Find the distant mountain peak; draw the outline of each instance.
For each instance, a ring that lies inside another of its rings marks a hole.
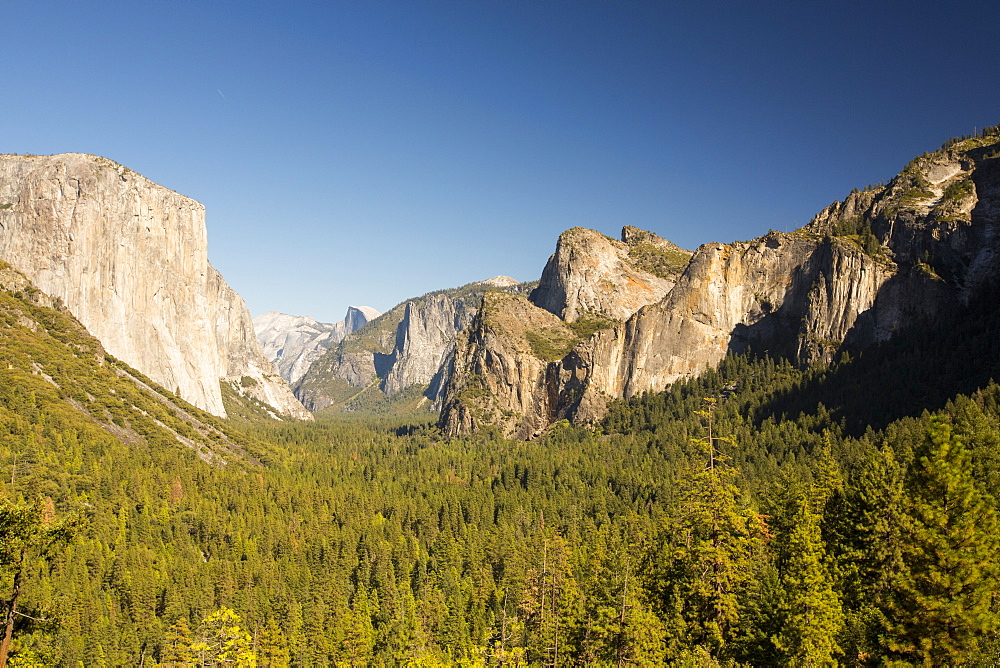
[[[492,278],[480,282],[483,284],[499,288],[507,288],[515,286],[520,282],[508,276],[503,275],[499,275]]]
[[[306,373],[313,362],[320,357],[332,346],[380,315],[376,309],[366,306],[349,306],[344,320],[334,323],[319,323],[313,317],[289,315],[274,310],[253,318],[254,330],[266,357],[273,363],[282,377],[290,383],[295,383]]]

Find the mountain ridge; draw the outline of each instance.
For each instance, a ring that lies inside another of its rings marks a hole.
[[[506,436],[535,438],[553,421],[566,418],[589,424],[606,414],[608,401],[666,389],[672,383],[716,366],[729,353],[763,348],[802,364],[831,359],[843,349],[860,348],[889,339],[894,333],[932,316],[953,299],[966,300],[997,278],[1000,259],[1000,133],[995,129],[913,159],[888,185],[853,193],[823,209],[808,225],[790,234],[773,231],[750,242],[702,244],[665,295],[580,341],[562,357],[535,364],[489,329],[486,319],[476,319],[477,329],[461,339],[444,397],[440,426],[451,435],[466,434],[488,425],[498,426]],[[536,306],[569,320],[576,316],[575,295],[598,292],[601,280],[587,277],[585,270],[596,263],[583,252],[574,257],[558,250],[545,269],[558,265],[561,276],[582,276],[579,289],[543,292]],[[523,399],[511,404],[510,393]]]
[[[294,387],[297,398],[310,410],[317,412],[356,396],[360,390],[372,387],[383,395],[391,396],[413,386],[426,386],[428,408],[437,403],[442,380],[440,376],[458,332],[468,326],[484,293],[489,290],[529,291],[533,284],[522,284],[509,277],[499,276],[453,288],[437,290],[405,300],[349,335],[317,359]]]

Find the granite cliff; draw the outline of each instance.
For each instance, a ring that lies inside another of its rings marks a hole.
[[[528,319],[524,304],[505,315],[477,316],[473,328],[459,339],[446,388],[441,423],[446,432],[460,434],[492,423],[508,435],[528,439],[561,417],[585,422],[602,418],[608,400],[665,389],[670,383],[712,367],[730,352],[765,351],[804,363],[832,358],[839,351],[887,340],[896,332],[928,320],[947,304],[967,299],[1000,275],[1000,135],[962,140],[915,159],[887,185],[854,192],[820,212],[807,226],[791,234],[773,232],[750,242],[703,244],[661,299],[647,303],[625,319],[581,334],[572,347],[547,356],[537,346],[530,352],[539,363],[529,363],[506,319]],[[612,318],[620,299],[597,299],[615,292],[594,267],[610,267],[617,259],[593,241],[576,254],[556,250],[532,299],[539,309],[560,316],[568,325],[584,311]]]
[[[457,333],[468,326],[478,306],[477,299],[466,297],[452,297],[446,294],[438,294],[420,302],[406,301],[403,317],[397,327],[395,344],[390,357],[388,370],[381,384],[382,392],[392,394],[412,385],[429,383],[437,372],[445,355],[453,345]]]
[[[276,414],[311,419],[261,352],[246,305],[208,262],[204,206],[105,158],[82,154],[64,154],[52,156],[0,156],[0,256],[27,276],[40,289],[56,298],[115,356],[198,407],[219,416],[225,416],[220,382],[228,382],[236,391],[271,406]]]
[[[554,360],[580,339],[575,331],[556,315],[535,306],[522,296],[490,291],[484,295],[482,305],[470,327],[459,334],[454,352],[448,359],[443,372],[447,379],[444,385],[442,421],[450,434],[470,433],[486,426],[498,425],[505,434],[525,438],[538,434],[556,418],[559,401],[558,391],[553,392],[560,383],[550,375],[559,372]]]
[[[356,396],[362,391],[393,395],[410,387],[431,385],[427,398],[432,402],[436,401],[441,367],[453,346],[456,335],[470,324],[484,293],[489,289],[527,292],[530,288],[508,277],[501,276],[452,289],[436,291],[402,302],[349,335],[315,361],[295,386],[296,395],[308,409],[318,411]]]
[[[38,441],[53,440],[57,443],[57,455],[71,451],[71,442],[84,443],[91,452],[105,453],[110,440],[118,440],[128,448],[123,453],[133,452],[139,443],[143,449],[169,449],[177,443],[193,451],[201,460],[218,468],[237,462],[255,466],[260,463],[247,449],[256,445],[221,420],[189,404],[123,362],[108,355],[101,344],[69,312],[62,301],[44,293],[10,265],[0,259],[0,380],[0,391],[4,396],[2,411],[9,425],[16,425],[20,432],[34,423]],[[32,476],[36,469],[33,456],[19,468],[14,462],[11,470]],[[6,444],[19,443],[20,439],[12,439]]]
[[[378,311],[370,307],[356,307],[350,306],[344,319],[335,323],[320,323],[308,316],[295,316],[277,312],[271,312],[255,317],[253,321],[255,334],[261,345],[264,355],[273,362],[280,375],[290,384],[296,383],[306,372],[312,363],[333,346],[374,318],[380,315]]]
[[[623,229],[621,242],[586,228],[573,228],[560,235],[555,252],[545,266],[538,286],[530,296],[531,302],[569,322],[594,314],[617,320],[623,320],[645,305],[659,301],[672,288],[677,277],[692,254],[653,234],[630,226]]]
[[[489,424],[499,425],[504,433],[523,438],[534,436],[552,421],[566,415],[567,398],[562,396],[568,379],[560,361],[578,344],[622,322],[642,307],[660,301],[672,288],[692,254],[649,232],[625,226],[620,242],[588,229],[574,228],[562,234],[537,286],[526,300],[488,293],[471,328],[461,333],[442,373],[442,422],[451,434],[464,433]]]

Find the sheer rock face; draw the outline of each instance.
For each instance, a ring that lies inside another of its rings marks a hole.
[[[494,423],[507,437],[530,438],[538,435],[552,421],[573,415],[589,380],[589,368],[597,365],[583,361],[587,344],[570,324],[601,318],[608,327],[633,315],[641,307],[660,301],[670,290],[691,254],[652,233],[626,226],[619,242],[594,231],[576,228],[562,234],[537,286],[528,299],[488,292],[470,330],[459,335],[454,354],[443,369],[442,424],[449,433],[458,434]],[[589,338],[592,342],[602,335],[601,330]],[[568,352],[576,343],[578,352]]]
[[[255,333],[267,358],[273,362],[279,373],[288,383],[294,384],[304,375],[314,361],[321,357],[329,348],[380,314],[370,307],[348,307],[344,320],[334,323],[320,323],[308,316],[295,316],[272,311],[253,319]]]
[[[392,394],[412,385],[429,383],[437,372],[445,355],[454,344],[457,333],[469,325],[478,306],[478,299],[471,302],[461,299],[453,299],[444,294],[436,296],[420,305],[407,301],[404,315],[397,329],[397,338],[391,366],[382,384],[383,391],[387,394]]]
[[[366,306],[362,306],[358,307],[350,306],[344,319],[345,336],[355,332],[370,321],[380,316],[380,312],[373,308]]]
[[[497,424],[507,436],[530,437],[564,416],[584,423],[602,418],[609,400],[665,389],[670,383],[714,367],[727,353],[762,349],[803,363],[830,358],[843,346],[864,346],[889,339],[895,332],[933,318],[944,303],[967,298],[1000,275],[1000,157],[1000,143],[994,138],[967,141],[955,148],[916,159],[887,186],[855,193],[821,211],[808,226],[793,234],[771,233],[751,243],[707,244],[698,249],[676,284],[657,303],[647,303],[625,319],[580,341],[561,359],[544,364],[529,362],[507,332],[511,325],[478,317],[456,353],[441,421],[444,430],[457,435],[487,424]],[[624,264],[619,245],[597,235],[573,230],[564,234],[531,301],[570,322],[586,311],[611,315],[624,300],[602,297],[619,293],[603,289],[605,274]],[[641,231],[625,230],[623,243],[635,242]],[[475,397],[474,408],[460,405],[462,396]],[[529,318],[525,312],[512,312],[506,318]]]
[[[964,298],[995,277],[998,264],[998,229],[1000,222],[1000,160],[993,156],[1000,148],[997,138],[967,140],[955,148],[916,158],[885,187],[876,190],[851,193],[843,203],[836,202],[819,213],[804,230],[826,235],[855,219],[867,223],[890,257],[901,267],[916,267],[950,285],[960,287]]]
[[[623,231],[623,241],[617,241],[595,231],[582,228],[573,228],[560,235],[555,252],[545,266],[538,286],[532,293],[530,299],[535,305],[547,310],[568,322],[572,322],[587,314],[594,314],[617,320],[624,320],[645,305],[657,302],[673,287],[675,279],[690,253],[651,233],[627,226]],[[665,254],[673,254],[682,260],[674,272],[665,267],[656,273],[643,268],[651,258],[661,258]]]
[[[806,360],[829,356],[850,334],[865,344],[886,338],[900,322],[898,309],[873,310],[878,293],[893,274],[888,266],[874,261],[851,243],[772,233],[758,241],[728,245],[711,244],[700,247],[675,287],[658,303],[645,306],[623,322],[597,332],[549,365],[506,364],[491,370],[488,363],[511,357],[510,346],[497,331],[473,333],[470,344],[484,348],[465,353],[465,358],[480,362],[467,368],[488,379],[492,399],[479,401],[483,406],[491,402],[531,416],[520,421],[532,428],[509,429],[512,418],[499,420],[507,435],[530,436],[551,420],[567,417],[586,422],[603,417],[608,399],[631,397],[647,391],[661,391],[674,381],[697,374],[717,364],[730,351],[744,351],[751,346]],[[444,410],[441,418],[447,431],[459,434],[471,421]],[[529,379],[511,378],[509,367],[533,374]],[[533,387],[527,401],[513,402],[508,395],[523,396],[525,386]],[[863,312],[868,319],[864,328],[854,327]],[[920,280],[920,289],[926,289],[930,280]],[[455,369],[460,371],[463,358],[458,356]]]
[[[579,388],[580,403],[569,409],[576,419],[586,421],[602,418],[608,398],[628,398],[649,391],[662,391],[675,380],[696,375],[720,362],[729,352],[744,352],[750,347],[806,361],[830,356],[846,338],[863,345],[885,339],[902,323],[899,309],[875,307],[878,295],[894,273],[888,265],[880,264],[849,244],[772,233],[759,241],[729,245],[713,244],[700,247],[677,287],[659,304],[647,306],[623,324],[600,333],[577,349],[563,365],[585,370]],[[918,289],[926,289],[929,281],[917,277]]]
[[[260,350],[246,305],[208,262],[203,205],[156,184],[110,160],[85,154],[66,154],[48,157],[0,156],[0,206],[11,205],[0,210],[0,255],[42,290],[61,300],[73,315],[115,356],[195,405],[217,415],[225,416],[219,381],[228,380],[245,393],[272,406],[282,415],[310,418]]]

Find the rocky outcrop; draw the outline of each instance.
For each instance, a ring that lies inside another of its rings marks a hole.
[[[345,336],[355,332],[370,321],[380,316],[380,312],[373,308],[366,306],[357,307],[349,306],[345,317],[343,321],[344,324]]]
[[[678,379],[695,375],[716,364],[731,351],[744,351],[750,347],[801,357],[830,355],[852,329],[860,313],[870,311],[882,285],[893,275],[887,266],[874,261],[852,243],[775,233],[754,242],[727,245],[711,244],[699,248],[677,285],[660,303],[647,305],[625,321],[598,331],[543,368],[507,364],[491,371],[488,363],[510,355],[507,344],[498,343],[500,336],[471,335],[472,346],[487,346],[465,354],[472,359],[484,360],[474,372],[492,380],[488,384],[514,387],[539,386],[529,398],[543,397],[545,401],[516,407],[533,417],[520,420],[536,429],[539,415],[542,423],[563,416],[585,421],[603,416],[608,398],[627,398],[648,391],[661,391]],[[455,421],[447,401],[441,419],[450,433],[460,433],[470,421]],[[502,390],[479,402],[483,413],[490,402],[507,407],[509,390]],[[894,322],[873,322],[867,339],[876,339],[892,328]],[[513,418],[508,417],[499,423],[508,435],[523,437],[532,435],[519,426],[512,430]],[[529,378],[510,378],[510,367],[536,374]],[[456,373],[466,373],[458,363]]]
[[[507,276],[500,275],[484,281],[479,282],[479,285],[485,286],[487,288],[494,288],[502,290],[507,290],[516,288],[521,285],[519,281]]]
[[[318,412],[355,394],[361,389],[369,387],[378,380],[380,370],[383,376],[388,372],[396,337],[396,331],[404,313],[405,305],[397,305],[364,325],[319,356],[294,386],[295,395],[308,410]]]
[[[505,435],[523,438],[535,437],[550,421],[572,415],[583,391],[579,367],[571,368],[562,361],[576,345],[630,316],[643,306],[657,302],[668,293],[692,254],[652,233],[626,226],[619,242],[594,231],[576,228],[562,234],[529,301],[488,295],[481,308],[489,313],[476,318],[469,332],[462,334],[440,375],[441,421],[449,433],[456,434],[488,424],[496,424]]]
[[[550,375],[556,371],[557,363],[545,359],[545,350],[559,350],[573,344],[577,334],[562,320],[545,310],[536,307],[522,296],[490,291],[486,293],[472,326],[457,338],[454,355],[449,358],[448,378],[442,408],[442,423],[450,435],[468,433],[488,425],[496,425],[505,435],[521,438],[529,438],[538,434],[554,418],[558,399],[550,390],[553,386]]]
[[[432,385],[427,397],[436,402],[440,397],[442,366],[454,345],[456,335],[469,325],[486,291],[492,289],[524,293],[528,289],[509,277],[499,276],[453,289],[437,291],[408,300],[394,307],[349,336],[316,361],[295,387],[296,396],[311,410],[318,411],[357,393],[358,389],[378,384],[378,391],[391,395],[413,385]]]
[[[204,206],[156,184],[110,160],[85,154],[65,154],[46,157],[0,156],[0,257],[24,273],[36,286],[56,298],[101,342],[108,352],[195,405],[219,416],[225,415],[219,381],[228,380],[242,392],[271,406],[281,415],[310,418],[260,350],[246,305],[208,262]]]
[[[998,158],[998,137],[967,140],[949,149],[915,158],[885,187],[870,191],[852,192],[843,203],[836,202],[819,213],[804,230],[809,232],[842,236],[877,247],[901,267],[916,267],[967,293],[995,275],[998,220],[1000,216],[1000,191]]]
[[[713,367],[729,352],[765,351],[803,363],[830,358],[842,347],[862,347],[892,337],[895,332],[930,319],[948,303],[969,298],[985,284],[997,282],[1000,269],[1000,136],[967,140],[949,148],[914,160],[889,185],[855,193],[823,210],[803,229],[790,235],[773,232],[752,242],[705,245],[698,249],[677,282],[657,303],[648,303],[623,321],[587,335],[558,359],[547,360],[544,365],[525,363],[524,350],[510,343],[509,324],[478,318],[456,354],[452,375],[445,386],[441,425],[448,433],[457,434],[494,423],[508,436],[529,437],[555,419],[596,420],[604,415],[607,401],[665,389],[670,383]],[[624,302],[616,289],[604,289],[607,271],[622,261],[619,245],[573,229],[564,235],[531,301],[570,322],[585,312],[611,313]],[[623,243],[643,244],[641,231],[626,230]],[[509,316],[524,319],[532,316],[520,311]]]
[[[657,302],[672,288],[677,277],[686,265],[691,254],[654,234],[626,226],[620,242],[595,231],[582,228],[573,228],[560,235],[555,252],[544,268],[538,287],[531,293],[530,301],[571,323],[587,315],[597,315],[616,320],[624,320],[645,305]]]
[[[863,345],[887,338],[901,323],[901,313],[893,309],[874,309],[878,295],[895,274],[893,265],[872,259],[850,242],[772,233],[758,241],[728,245],[712,244],[699,248],[678,285],[662,302],[642,309],[624,324],[599,333],[575,350],[562,364],[578,382],[573,397],[580,397],[577,405],[563,407],[579,421],[602,418],[608,398],[627,398],[649,391],[661,391],[678,379],[693,376],[719,363],[729,352],[744,352],[751,348],[803,361],[830,357],[846,339]],[[916,276],[911,291],[934,289],[929,280]]]
[[[271,311],[253,319],[254,329],[265,356],[272,361],[281,376],[290,384],[296,383],[306,372],[314,361],[320,357],[332,346],[338,343],[345,337],[379,315],[378,311],[369,307],[349,307],[345,319],[336,323],[320,323],[308,316],[295,316]]]

